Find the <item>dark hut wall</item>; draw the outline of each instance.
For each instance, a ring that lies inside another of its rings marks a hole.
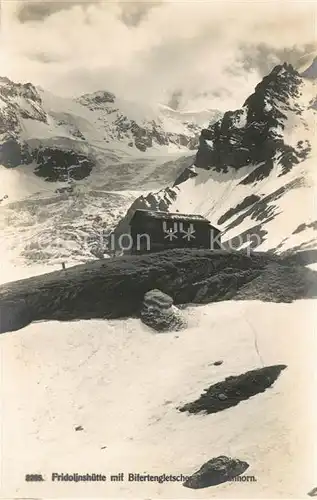
[[[131,236],[133,240],[133,251],[153,251],[162,249],[177,248],[181,247],[188,248],[211,248],[211,243],[216,240],[216,237],[219,231],[211,226],[208,221],[196,221],[178,219],[174,220],[170,218],[154,218],[141,214],[143,215],[134,219],[131,224]],[[215,248],[220,248],[216,241]],[[168,231],[172,231],[170,235]]]

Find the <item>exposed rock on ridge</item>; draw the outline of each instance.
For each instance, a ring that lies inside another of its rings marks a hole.
[[[266,176],[273,168],[273,163],[276,158],[283,167],[281,174],[285,174],[293,165],[298,163],[307,156],[310,150],[310,145],[308,141],[306,143],[298,142],[297,146],[293,147],[285,143],[283,135],[284,125],[288,112],[300,114],[302,110],[296,99],[300,96],[301,77],[290,64],[277,65],[256,87],[255,91],[245,102],[240,110],[226,112],[222,118],[207,129],[203,129],[200,138],[200,144],[195,163],[199,167],[227,171],[228,165],[237,169],[243,166],[261,164],[257,174],[250,178],[250,182],[262,176]]]

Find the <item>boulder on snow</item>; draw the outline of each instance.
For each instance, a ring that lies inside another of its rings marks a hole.
[[[199,489],[204,488],[220,484],[224,482],[232,480],[233,478],[242,474],[249,467],[249,463],[225,456],[220,456],[210,460],[204,464],[201,468],[188,478],[187,478],[183,484],[186,488]]]
[[[143,323],[158,331],[177,331],[186,327],[187,323],[183,317],[179,309],[173,305],[173,298],[157,289],[153,289],[145,294],[142,306],[140,313],[140,317]]]
[[[223,360],[218,360],[214,362],[213,365],[215,366],[219,366],[223,364]]]

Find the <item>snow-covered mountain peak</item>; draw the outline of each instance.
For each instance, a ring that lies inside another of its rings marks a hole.
[[[114,102],[116,98],[114,94],[110,92],[104,91],[97,91],[89,94],[85,94],[78,98],[77,101],[84,105],[88,105],[87,106],[91,105],[93,110],[94,109],[93,105],[99,107],[103,104],[108,103],[114,103]]]
[[[15,132],[21,131],[19,120],[24,118],[36,120],[43,122],[47,122],[47,117],[45,112],[42,108],[42,102],[41,97],[35,86],[30,83],[23,84],[19,83],[15,83],[5,77],[0,77],[0,116],[1,120],[0,133],[5,133],[7,137],[13,137]]]
[[[294,68],[289,64],[285,63],[282,65],[278,65],[266,76],[262,80],[256,87],[254,93],[246,100],[244,105],[248,106],[250,112],[255,111],[256,103],[260,108],[264,104],[270,104],[274,109],[264,107],[267,116],[274,115],[274,111],[278,108],[278,103],[290,104],[289,99],[299,97],[299,90],[303,83],[301,77]]]
[[[11,101],[16,100],[16,104],[20,104],[22,108],[23,102],[17,100],[20,99],[24,99],[30,102],[41,104],[41,98],[39,93],[34,85],[30,83],[26,83],[24,84],[20,83],[16,83],[12,81],[6,77],[0,77],[0,95],[2,100],[9,103]]]
[[[148,104],[141,102],[132,102],[118,98],[112,93],[104,91],[100,91],[90,94],[86,94],[77,99],[79,103],[96,113],[98,120],[106,130],[108,140],[118,140],[126,142],[127,146],[134,147],[143,152],[154,146],[167,146],[171,144],[182,148],[195,149],[198,144],[198,138],[202,124],[207,124],[218,119],[221,114],[216,110],[204,110],[204,113],[200,112],[184,113],[159,104]]]
[[[259,174],[267,174],[273,167],[273,162],[278,158],[284,172],[303,159],[309,153],[310,147],[309,142],[300,137],[296,140],[295,130],[306,126],[305,123],[314,119],[309,104],[313,96],[313,90],[308,83],[304,81],[291,65],[284,64],[275,67],[256,87],[254,93],[247,98],[242,108],[238,110],[226,112],[221,120],[202,131],[199,149],[196,160],[196,165],[203,168],[213,167],[219,170],[225,170],[230,166],[234,168],[241,168],[241,166],[262,164]]]
[[[90,94],[86,94],[77,99],[60,98],[29,83],[16,83],[4,77],[0,81],[0,163],[6,167],[18,167],[22,165],[30,165],[30,175],[35,174],[53,182],[70,179],[81,180],[90,175],[92,171],[100,171],[115,163],[124,163],[137,156],[141,158],[144,153],[157,156],[168,155],[173,151],[183,155],[197,148],[202,119],[205,126],[219,117],[219,113],[214,111],[200,115],[196,119],[195,114],[183,116],[179,113],[168,112],[159,105],[148,105],[117,98],[112,92],[101,90]]]

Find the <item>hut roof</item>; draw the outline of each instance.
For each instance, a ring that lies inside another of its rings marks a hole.
[[[173,213],[162,211],[147,210],[143,209],[137,209],[132,217],[131,222],[139,218],[152,218],[166,220],[175,220],[193,222],[204,222],[210,224],[210,221],[205,217],[201,215],[193,214],[189,214]]]

